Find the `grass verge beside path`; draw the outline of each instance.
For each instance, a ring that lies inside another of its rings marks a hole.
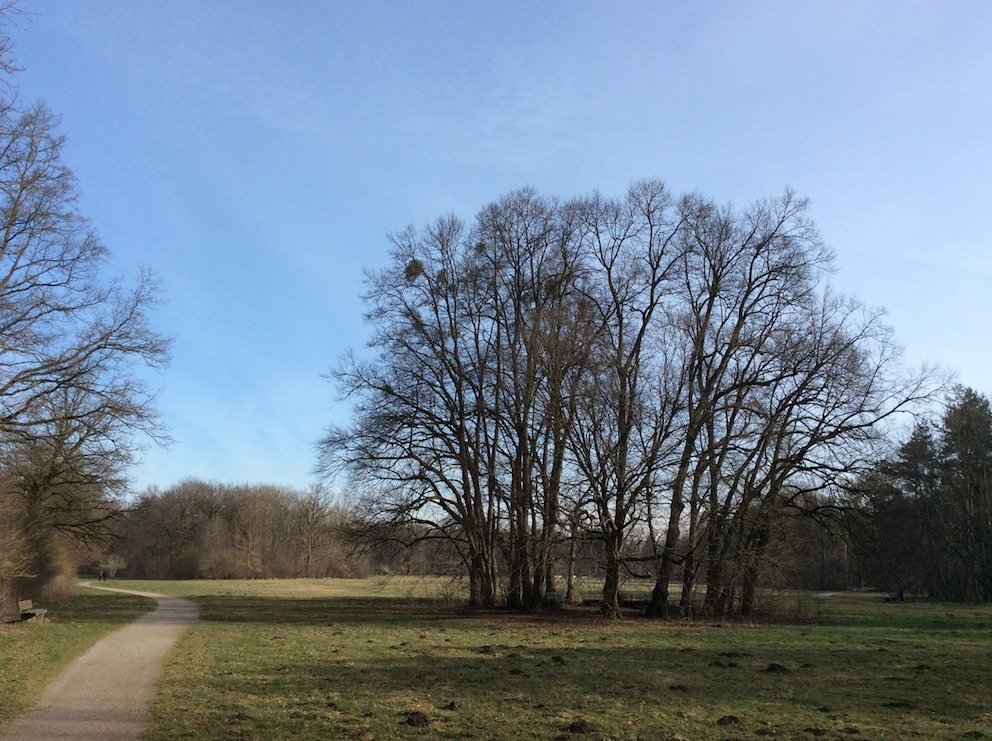
[[[102,637],[156,607],[153,599],[78,587],[68,602],[45,605],[49,610],[44,623],[24,622],[12,624],[0,624],[0,730],[15,717],[32,708],[43,690],[71,663]]]
[[[472,613],[447,600],[434,602],[413,596],[428,583],[397,580],[390,583],[300,580],[244,582],[132,582],[135,588],[190,596],[201,606],[201,621],[185,634],[169,662],[152,707],[151,739],[353,739],[364,741],[399,739],[562,739],[891,738],[992,738],[992,608],[921,603],[884,604],[878,595],[837,595],[823,605],[820,625],[747,625],[603,619],[592,610],[563,610],[528,616],[503,613]]]

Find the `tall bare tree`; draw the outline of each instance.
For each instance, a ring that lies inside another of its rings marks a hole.
[[[374,358],[368,361],[349,354],[333,374],[343,392],[355,400],[355,421],[350,427],[331,428],[320,444],[320,470],[327,475],[345,469],[363,495],[364,519],[377,537],[449,538],[460,550],[469,575],[473,605],[493,605],[497,597],[496,539],[501,505],[496,479],[492,476],[496,432],[493,417],[497,336],[488,311],[490,276],[472,262],[478,251],[466,242],[464,224],[453,217],[445,217],[420,233],[412,229],[392,236],[393,253],[390,267],[368,275],[367,318],[374,328]]]
[[[577,359],[582,351],[582,298],[573,288],[581,264],[574,251],[574,213],[525,189],[511,194],[481,210],[471,231],[455,218],[443,218],[421,232],[410,230],[393,237],[393,262],[388,269],[369,275],[368,318],[374,328],[372,361],[347,358],[334,374],[343,390],[356,398],[356,420],[350,428],[332,429],[321,444],[321,467],[328,472],[344,467],[363,491],[368,521],[378,537],[388,533],[450,539],[461,551],[468,571],[473,604],[490,605],[497,599],[499,564],[507,566],[507,601],[514,607],[535,608],[552,582],[551,552],[560,535],[559,513],[570,402],[566,387],[574,381]]]
[[[167,360],[168,342],[149,326],[148,313],[156,304],[157,285],[149,273],[142,273],[134,284],[104,277],[108,252],[85,217],[78,212],[75,177],[63,160],[64,139],[58,131],[58,118],[43,104],[20,105],[12,79],[0,91],[0,468],[9,484],[3,490],[9,506],[21,509],[22,526],[38,534],[51,527],[81,538],[101,537],[107,531],[100,525],[120,511],[112,502],[125,486],[127,468],[145,440],[164,438],[150,390],[143,381],[141,368],[160,368]],[[14,67],[7,57],[0,68],[8,74]],[[0,34],[0,51],[9,49],[9,40]]]
[[[479,212],[474,236],[492,280],[492,318],[497,330],[495,424],[497,444],[490,473],[506,505],[507,602],[512,608],[538,608],[545,592],[552,586],[551,553],[561,534],[560,513],[568,427],[574,414],[574,402],[569,391],[584,368],[591,327],[586,325],[588,302],[576,288],[585,271],[578,237],[583,226],[575,206],[539,197],[532,189],[524,189],[505,196]]]
[[[671,393],[665,323],[682,260],[679,241],[680,219],[672,198],[660,181],[642,181],[630,188],[625,199],[590,198],[582,207],[589,267],[584,287],[591,310],[592,333],[586,359],[579,412],[570,430],[573,457],[585,480],[605,558],[604,569],[603,610],[618,616],[624,546],[631,528],[644,519],[645,499],[655,487],[668,445],[677,406]]]
[[[752,610],[759,567],[778,514],[810,492],[827,490],[842,478],[854,476],[870,462],[886,420],[927,400],[940,382],[927,368],[908,376],[901,371],[899,350],[881,316],[849,298],[834,296],[824,284],[832,259],[807,215],[807,203],[788,192],[779,200],[759,202],[739,214],[698,200],[687,204],[685,295],[683,319],[687,387],[682,449],[672,477],[670,515],[650,612],[664,614],[673,564],[682,566],[682,609],[690,608],[697,574],[706,572],[706,606],[714,611]]]

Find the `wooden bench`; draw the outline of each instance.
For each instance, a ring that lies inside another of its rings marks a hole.
[[[651,602],[652,595],[651,592],[618,592],[618,602],[621,607],[629,607],[641,609],[645,609]]]
[[[563,598],[560,592],[546,592],[543,599],[544,606],[550,608],[561,608],[563,605]]]
[[[44,617],[47,613],[47,609],[43,608],[35,608],[31,600],[19,600],[19,608],[22,618],[28,620],[33,620],[38,623],[44,623]],[[32,617],[24,617],[29,615]]]

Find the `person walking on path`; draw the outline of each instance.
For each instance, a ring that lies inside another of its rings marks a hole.
[[[95,588],[149,597],[158,601],[156,609],[100,640],[70,666],[64,674],[45,690],[34,710],[14,721],[0,737],[0,741],[22,741],[26,739],[59,739],[77,741],[128,741],[140,739],[146,727],[149,702],[167,653],[181,635],[198,618],[198,607],[190,600],[158,594],[91,585]]]

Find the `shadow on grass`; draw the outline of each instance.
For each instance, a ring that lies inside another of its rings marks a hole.
[[[47,616],[47,622],[112,623],[126,623],[146,612],[150,611],[156,607],[155,600],[147,597],[114,593],[101,593],[82,589],[75,592],[68,600],[44,605],[50,610]]]
[[[388,599],[336,597],[302,598],[285,598],[233,596],[195,596],[190,598],[201,607],[201,620],[212,622],[325,625],[329,622],[362,624],[370,622],[417,622],[425,620],[454,619],[479,616],[485,614],[457,605],[443,605],[428,600],[392,598]]]
[[[447,643],[451,630],[381,632],[366,643],[363,625],[340,625],[340,620],[324,639],[310,637],[305,651],[269,636],[273,648],[208,679],[225,703],[242,697],[242,705],[226,704],[227,722],[252,722],[252,716],[263,712],[268,699],[279,697],[278,712],[326,726],[327,737],[337,737],[343,718],[355,722],[389,713],[398,716],[405,711],[424,711],[434,720],[463,728],[479,727],[493,717],[529,718],[527,727],[553,726],[564,717],[592,717],[617,734],[627,720],[651,708],[664,708],[669,720],[645,721],[648,738],[671,720],[675,708],[695,722],[712,724],[729,712],[791,736],[810,726],[839,733],[852,726],[867,738],[893,727],[924,729],[936,719],[948,724],[967,724],[984,711],[988,688],[980,679],[981,665],[946,667],[930,648],[890,650],[876,654],[860,646],[839,646],[821,640],[787,645],[721,630],[662,637],[655,645],[624,645],[588,644],[569,643],[568,637],[551,638],[542,630],[473,633],[472,637],[492,643],[473,642],[466,635]],[[525,737],[507,728],[505,737]],[[424,621],[411,615],[408,619],[423,627]]]
[[[499,609],[483,611],[469,608],[460,602],[414,598],[323,597],[303,598],[263,597],[232,595],[190,596],[201,608],[201,619],[212,622],[325,625],[329,623],[416,622],[425,620],[488,619],[512,622],[536,622],[566,625],[595,623],[614,624],[593,607],[569,607],[532,613],[523,613]],[[910,605],[861,605],[854,610],[825,615],[813,623],[825,627],[874,628],[887,630],[968,631],[992,633],[992,607],[973,608],[921,602]],[[693,621],[679,620],[655,620],[642,617],[636,610],[629,610],[624,623],[645,623],[660,626],[700,627],[715,626],[725,627],[763,625],[760,617],[752,622],[716,621],[704,618]],[[774,620],[767,625],[806,627],[811,624]]]

